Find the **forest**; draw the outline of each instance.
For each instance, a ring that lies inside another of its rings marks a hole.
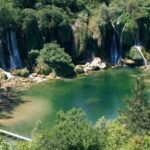
[[[56,0],[6,0],[8,1],[1,0],[0,5],[0,23],[1,31],[0,29],[1,49],[1,67],[6,70],[23,68],[27,69],[23,72],[35,72],[39,74],[44,74],[46,75],[52,72],[59,76],[70,76],[76,73],[84,71],[75,65],[84,64],[91,61],[95,57],[100,57],[107,65],[107,66],[120,64],[124,63],[127,64],[126,59],[132,60],[133,64],[137,66],[143,64],[143,59],[145,64],[148,64],[144,61],[150,59],[149,56],[150,39],[149,35],[150,31],[150,25],[149,21],[150,17],[150,12],[149,8],[150,4],[149,0],[144,1],[140,0],[136,1],[132,0],[121,1],[111,0],[102,1],[104,0],[64,0],[60,1]],[[45,55],[54,56],[47,59]],[[58,69],[61,68],[65,68],[64,71]],[[54,47],[55,52],[51,51]]]

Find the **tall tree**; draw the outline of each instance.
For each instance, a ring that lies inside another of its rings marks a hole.
[[[136,80],[136,84],[133,91],[133,95],[130,99],[128,96],[125,100],[125,104],[126,104],[125,110],[121,111],[122,120],[126,123],[127,127],[133,131],[133,132],[141,134],[147,132],[149,129],[150,131],[150,103],[146,94],[145,91],[144,79],[143,78],[139,78]]]
[[[15,7],[28,8],[32,8],[35,4],[36,0],[12,0],[14,8]]]

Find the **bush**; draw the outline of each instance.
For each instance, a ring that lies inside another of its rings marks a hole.
[[[15,7],[28,8],[32,8],[35,4],[36,0],[12,0],[13,6]]]
[[[59,48],[61,47],[56,43],[48,43],[50,44],[45,44],[43,49],[40,52],[40,54],[38,58],[37,59],[37,67],[38,69],[40,65],[41,66],[40,68],[41,72],[45,72],[45,68],[45,67],[47,68],[46,70],[50,70],[53,69],[56,73],[57,75],[62,76],[69,76],[74,74],[74,66],[72,62],[71,57],[66,53],[65,53],[63,48]],[[42,66],[46,66],[44,67]]]
[[[31,65],[34,65],[36,62],[36,60],[40,53],[39,50],[32,50],[28,53],[28,57]]]
[[[45,63],[44,62],[42,58],[41,60],[40,56],[37,60],[37,65],[35,69],[35,72],[39,74],[42,74],[47,75],[52,72],[52,68]]]
[[[24,77],[28,77],[29,75],[29,70],[26,68],[22,68],[24,69],[12,70],[11,73],[15,76]]]

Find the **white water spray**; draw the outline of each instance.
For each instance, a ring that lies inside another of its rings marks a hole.
[[[112,41],[111,50],[111,63],[113,64],[117,64],[119,59],[117,58],[119,58],[118,54],[118,50],[117,45],[116,37],[115,33],[114,33]]]
[[[139,32],[138,31],[135,39],[135,46],[134,46],[138,51],[143,59],[143,62],[146,67],[147,67],[147,61],[143,53],[142,52],[142,48],[140,44]]]
[[[16,34],[15,32],[11,30],[10,32],[7,32],[7,40],[8,48],[10,55],[10,68],[12,69],[16,69],[21,67],[22,65],[21,66],[21,61],[18,48]]]

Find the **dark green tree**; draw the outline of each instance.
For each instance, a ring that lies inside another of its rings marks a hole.
[[[41,62],[46,65],[53,69],[57,75],[62,76],[68,76],[73,74],[74,72],[74,65],[73,65],[71,57],[66,53],[65,53],[63,48],[62,48],[56,43],[51,43],[49,44],[45,44],[43,49],[40,52],[40,54],[38,58],[37,57],[37,61],[39,66]]]
[[[134,95],[130,98],[128,96],[125,100],[125,106],[126,104],[125,110],[121,111],[121,113],[122,119],[129,129],[136,133],[140,133],[138,134],[144,133],[150,130],[150,103],[146,94],[145,91],[144,79],[142,78],[138,78],[136,81],[136,83],[132,94]]]
[[[98,129],[92,127],[87,121],[85,113],[80,109],[77,109],[73,108],[73,109],[65,113],[61,111],[57,114],[57,118],[55,127],[48,133],[49,132],[41,133],[41,135],[38,131],[34,139],[31,143],[26,145],[21,143],[19,146],[19,150],[101,150],[99,139],[100,133],[99,135]]]
[[[32,8],[35,4],[36,0],[12,0],[13,4],[14,7],[27,8]]]

